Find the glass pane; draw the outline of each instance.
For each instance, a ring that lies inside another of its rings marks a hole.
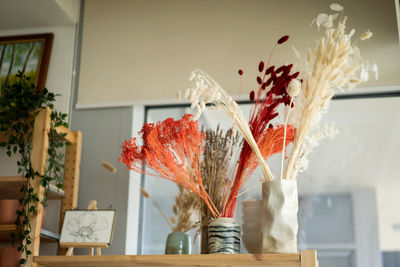
[[[354,242],[353,225],[352,199],[350,193],[338,193],[334,194],[325,194],[310,196],[299,196],[299,211],[298,216],[299,224],[298,243],[330,243],[351,244]]]
[[[323,251],[318,251],[318,256],[319,266],[324,267],[353,267],[355,266],[354,253],[351,251],[333,251],[329,252]]]

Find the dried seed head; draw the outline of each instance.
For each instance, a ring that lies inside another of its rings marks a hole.
[[[266,71],[265,75],[266,74],[267,75],[273,72],[274,70],[274,66],[270,66]]]
[[[255,94],[254,90],[250,92],[250,101],[254,101],[255,99]]]
[[[344,7],[336,3],[332,3],[330,6],[331,10],[336,11],[338,12],[343,11],[344,8],[342,8]]]
[[[194,72],[192,72],[189,78],[189,81],[193,81],[195,79],[196,75],[196,73]]]
[[[204,111],[206,107],[205,103],[202,101],[200,103],[200,107],[201,111]]]
[[[360,39],[363,40],[367,40],[371,38],[373,34],[373,33],[368,30],[368,31],[362,34],[361,33]]]
[[[264,62],[262,61],[261,60],[258,67],[260,73],[261,72],[262,72],[264,68]]]
[[[287,89],[287,93],[288,93],[290,97],[294,97],[298,96],[301,90],[301,84],[299,80],[295,79],[293,79],[289,84]]]
[[[282,36],[277,42],[277,44],[281,44],[285,42],[289,39],[289,35],[284,35],[286,36]]]
[[[344,75],[350,75],[351,74],[359,68],[359,66],[354,66],[348,69],[344,72]]]
[[[104,168],[113,173],[117,172],[116,171],[116,168],[110,163],[105,161],[102,161],[101,164]]]
[[[194,99],[195,97],[195,91],[194,90],[190,90],[188,98],[188,99],[191,103]]]
[[[352,83],[356,83],[356,84],[360,83],[360,80],[358,79],[350,79],[349,82]]]
[[[146,198],[149,198],[150,196],[148,192],[143,188],[140,188],[140,191],[142,195]]]

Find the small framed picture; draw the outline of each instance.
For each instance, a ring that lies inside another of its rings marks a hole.
[[[45,86],[46,79],[50,56],[54,35],[51,33],[46,33],[44,34],[37,34],[13,36],[8,36],[0,37],[0,92],[1,89],[11,85],[15,82],[17,73],[19,72],[29,78],[39,90],[42,90]]]
[[[110,245],[112,240],[116,215],[116,210],[66,210],[60,238],[60,245],[63,243],[99,243]]]

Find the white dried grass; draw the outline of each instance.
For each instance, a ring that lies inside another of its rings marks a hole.
[[[361,58],[358,48],[352,45],[351,39],[355,32],[354,28],[348,33],[345,32],[347,17],[345,17],[334,27],[328,25],[324,25],[326,29],[324,36],[319,39],[318,45],[303,58],[305,69],[299,69],[302,75],[303,81],[301,93],[295,100],[294,116],[290,119],[290,123],[297,127],[297,132],[285,171],[282,178],[288,179],[292,179],[296,178],[298,171],[306,169],[308,164],[307,157],[312,149],[318,144],[320,139],[327,137],[326,131],[332,134],[332,130],[327,128],[319,129],[319,123],[322,116],[326,111],[334,94],[334,90],[353,89],[360,83],[368,79],[368,71],[372,69],[371,65],[366,62]],[[332,10],[341,11],[339,6],[331,5]],[[319,21],[320,25],[326,21]],[[327,20],[327,16],[321,15]]]

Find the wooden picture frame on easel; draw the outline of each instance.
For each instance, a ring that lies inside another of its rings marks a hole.
[[[90,254],[94,256],[94,249],[96,247],[97,255],[101,255],[101,248],[107,248],[111,243],[113,235],[116,216],[116,211],[112,209],[106,210],[98,210],[96,204],[93,207],[86,210],[68,210],[65,212],[64,221],[60,237],[60,247],[68,248],[67,255],[73,255],[73,248],[91,248]]]

